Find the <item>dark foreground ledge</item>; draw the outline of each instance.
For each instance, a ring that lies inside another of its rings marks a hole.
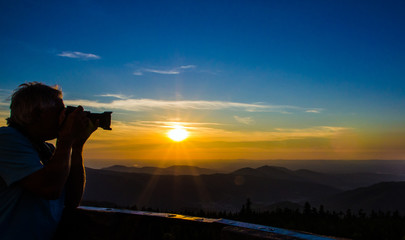
[[[210,239],[227,240],[258,240],[262,239],[279,240],[283,239],[290,240],[319,240],[338,239],[336,238],[326,237],[266,226],[235,221],[224,219],[215,219],[187,216],[175,214],[125,210],[107,208],[85,207],[80,207],[77,209],[66,211],[55,239],[95,240],[114,239],[137,239],[148,240],[153,239],[174,240],[185,239],[206,240]]]

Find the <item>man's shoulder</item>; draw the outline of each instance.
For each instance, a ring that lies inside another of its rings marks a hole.
[[[0,126],[0,134],[8,134],[12,133],[11,134],[17,131],[17,130],[11,127],[6,126],[2,126],[1,128]]]
[[[2,127],[0,130],[0,176],[7,185],[8,186],[17,181],[42,168],[42,164],[41,163],[37,152],[28,138],[27,138],[21,133],[18,130],[11,127]]]
[[[28,138],[27,138],[20,132],[16,129],[12,127],[0,127],[0,148],[3,148],[9,146],[16,146],[23,147],[32,148],[32,145]]]
[[[2,127],[0,127],[0,136],[10,136],[23,137],[23,135],[16,129],[12,127],[4,126]]]

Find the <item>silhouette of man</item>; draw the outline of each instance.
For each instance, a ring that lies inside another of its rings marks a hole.
[[[65,108],[62,98],[62,92],[57,87],[51,87],[37,82],[23,84],[12,94],[10,109],[10,116],[7,120],[8,127],[0,127],[0,239],[52,239],[64,208],[74,208],[78,206],[82,197],[85,180],[85,176],[82,153],[85,142],[97,128],[98,123],[93,124],[86,116],[81,106],[65,117]],[[56,139],[56,147],[44,141]]]

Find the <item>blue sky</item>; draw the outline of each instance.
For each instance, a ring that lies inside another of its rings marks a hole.
[[[314,133],[326,127],[349,131],[360,139],[356,144],[362,146],[352,158],[382,158],[386,156],[405,157],[402,146],[396,141],[383,149],[395,149],[395,154],[359,154],[380,143],[369,144],[366,138],[380,138],[401,139],[405,131],[405,97],[404,92],[405,78],[405,3],[400,1],[122,1],[7,1],[0,2],[0,69],[2,105],[2,117],[7,115],[7,97],[18,84],[29,81],[38,81],[62,86],[66,100],[80,104],[93,111],[113,109],[115,120],[126,126],[143,122],[168,122],[175,118],[185,124],[207,124],[215,129],[260,134],[274,133],[310,130],[314,135],[305,137],[333,140],[327,135],[318,136]],[[263,154],[251,158],[272,158],[277,156]],[[302,135],[286,134],[295,139],[304,140]],[[260,136],[261,141],[282,141]],[[113,104],[115,100],[124,100],[119,106]],[[332,152],[318,156],[325,158],[330,157]],[[342,134],[348,139],[353,135]]]

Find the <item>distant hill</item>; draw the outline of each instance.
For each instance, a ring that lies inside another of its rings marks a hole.
[[[361,209],[366,212],[377,211],[395,211],[397,210],[402,213],[405,213],[405,182],[383,182],[371,186],[348,191],[340,193],[319,201],[328,209],[343,210],[350,209],[355,212],[359,211]]]
[[[90,201],[108,202],[123,206],[130,206],[135,205],[139,207],[150,207],[164,209],[196,209],[227,210],[232,211],[239,210],[248,197],[258,206],[267,206],[273,203],[283,201],[300,202],[329,196],[341,192],[338,189],[317,183],[277,179],[269,177],[228,174],[216,174],[195,176],[189,175],[155,175],[139,173],[130,173],[91,169],[87,169],[87,184],[83,200]]]
[[[355,173],[362,172],[388,174],[405,175],[405,160],[259,160],[237,159],[226,159],[206,160],[202,159],[200,160],[193,160],[193,166],[197,166],[209,169],[213,169],[225,173],[247,167],[256,168],[266,165],[271,166],[278,166],[287,168],[293,170],[305,169],[317,172],[341,174],[344,173]],[[152,159],[148,159],[142,160],[138,159],[128,160],[97,160],[87,161],[87,166],[94,168],[99,168],[117,164],[129,166],[136,164],[140,166],[167,167],[171,166],[173,161],[169,159],[162,164],[162,160]]]
[[[369,206],[368,209],[378,209],[386,204],[396,206],[391,198],[396,197],[395,192],[403,191],[405,187],[398,183],[384,183],[373,185],[380,182],[395,181],[404,181],[403,176],[371,173],[332,174],[320,173],[302,169],[293,171],[283,167],[265,166],[257,168],[243,168],[227,174],[220,173],[205,174],[211,170],[188,166],[175,166],[167,168],[133,168],[118,166],[114,166],[103,170],[87,169],[87,184],[84,196],[84,200],[88,201],[105,202],[122,206],[148,207],[173,210],[190,209],[198,209],[236,211],[244,204],[247,198],[251,199],[254,207],[265,210],[280,206],[278,202],[291,202],[286,204],[293,207],[306,201],[316,204],[320,204],[336,209],[341,209],[346,207]],[[140,169],[142,173],[132,172]]]
[[[215,167],[218,168],[225,169],[228,171],[234,171],[246,167],[257,168],[264,165],[285,167],[286,168],[294,170],[303,169],[307,169],[318,172],[327,173],[355,173],[362,172],[375,173],[390,174],[403,175],[405,172],[405,160],[246,160],[241,159],[237,160],[231,160],[215,161]],[[213,165],[204,165],[200,164],[197,166],[203,166],[211,168],[214,168]]]
[[[104,168],[101,169],[103,170],[114,171],[118,172],[137,173],[142,173],[156,175],[191,175],[195,176],[205,174],[211,174],[218,173],[218,171],[215,171],[210,169],[197,167],[193,166],[183,165],[176,165],[169,167],[165,168],[151,167],[129,167],[121,165],[115,165],[110,167]]]
[[[384,174],[372,173],[358,173],[336,174],[321,173],[303,169],[293,171],[283,167],[267,166],[263,166],[258,168],[243,168],[233,172],[234,175],[266,177],[283,180],[287,180],[305,182],[309,182],[327,185],[344,190],[348,190],[360,187],[368,186],[377,183],[387,181],[405,181],[405,176],[403,175]]]

